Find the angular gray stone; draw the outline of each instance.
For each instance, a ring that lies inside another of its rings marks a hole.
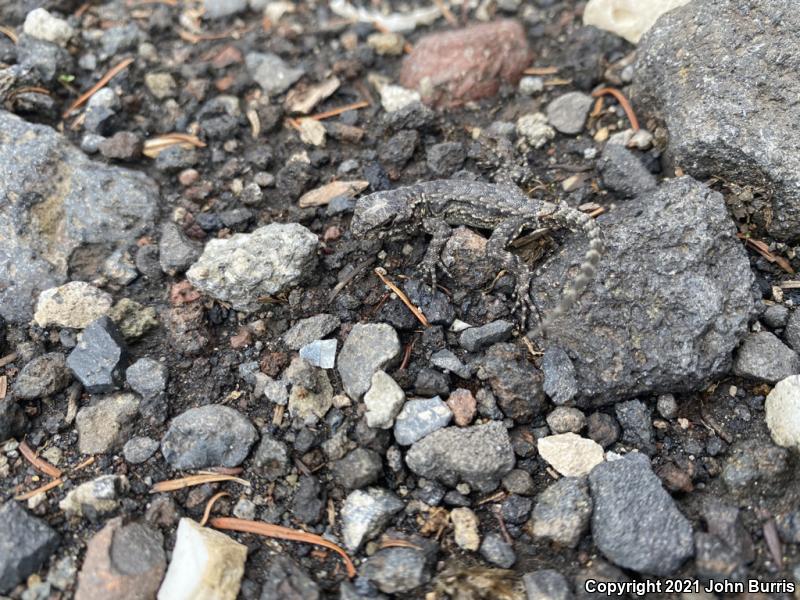
[[[348,549],[354,552],[358,550],[364,542],[376,536],[386,525],[393,516],[404,508],[404,503],[392,493],[382,488],[369,488],[365,490],[355,490],[348,495],[341,510],[343,543]]]
[[[800,236],[800,159],[794,133],[800,117],[800,105],[796,102],[800,89],[800,16],[793,0],[696,0],[663,16],[642,39],[637,52],[634,96],[639,104],[661,115],[666,122],[669,133],[668,155],[688,173],[700,178],[715,175],[740,185],[752,185],[762,199],[755,202],[753,219],[765,223],[772,237],[797,240]]]
[[[381,456],[375,451],[365,448],[356,448],[341,459],[335,462],[332,467],[332,473],[336,483],[349,490],[362,488],[375,483],[382,474],[383,466]]]
[[[339,354],[337,367],[345,392],[354,400],[359,401],[370,387],[372,377],[375,372],[393,366],[401,357],[401,347],[396,331],[388,324],[364,324],[358,323],[353,328],[345,341]]]
[[[463,481],[483,492],[493,491],[498,485],[500,480],[514,468],[515,458],[508,432],[502,423],[494,421],[486,424],[467,427],[447,427],[436,431],[412,445],[406,455],[406,463],[413,472],[422,477],[434,479],[452,487]]]
[[[791,311],[785,326],[784,337],[786,343],[796,351],[800,351],[800,310],[795,309]]]
[[[474,352],[498,342],[506,340],[510,336],[514,326],[513,323],[502,320],[498,320],[479,327],[472,327],[467,329],[461,333],[459,340],[460,345],[468,351]]]
[[[208,405],[189,409],[173,419],[161,442],[161,450],[167,462],[175,469],[181,470],[192,469],[200,469],[213,466],[236,467],[244,461],[257,437],[256,430],[247,418],[233,408],[221,405]]]
[[[67,358],[67,365],[88,392],[93,393],[109,392],[121,388],[128,357],[127,348],[121,333],[110,317],[104,316],[90,323],[84,330],[78,343]]]
[[[176,224],[170,221],[165,223],[161,228],[159,243],[159,262],[163,271],[169,275],[176,276],[187,270],[201,255],[203,248],[201,244],[186,237]]]
[[[617,420],[622,428],[622,442],[640,450],[650,456],[655,452],[654,431],[652,424],[650,409],[641,401],[635,399],[616,404],[614,408]]]
[[[559,347],[548,346],[545,350],[541,365],[544,376],[543,389],[553,403],[560,406],[568,403],[574,398],[578,391],[574,365],[565,351]]]
[[[590,109],[594,101],[591,97],[581,92],[569,92],[556,98],[547,105],[546,112],[549,123],[557,130],[562,133],[572,135],[580,133],[583,129],[587,117]]]
[[[613,143],[608,143],[604,149],[600,159],[597,164],[599,170],[602,175],[604,184],[607,189],[617,193],[623,198],[632,198],[657,186],[656,178],[645,167],[636,155],[621,144]]]
[[[316,340],[300,348],[298,355],[312,365],[324,369],[332,369],[335,365],[337,342],[334,338],[325,340]]]
[[[266,573],[264,582],[259,600],[320,600],[320,590],[314,581],[304,569],[288,556],[277,555],[270,559],[270,563]]]
[[[259,297],[275,295],[297,284],[311,273],[316,265],[318,241],[317,236],[298,223],[272,223],[247,234],[236,234],[226,239],[213,239],[207,243],[201,257],[185,274],[194,287],[216,299],[231,303],[234,309],[246,312],[252,312],[262,307]]]
[[[733,371],[738,376],[764,381],[773,384],[792,375],[800,374],[800,355],[784,344],[773,334],[769,332],[749,333],[737,351],[734,362]]]
[[[100,399],[92,405],[81,408],[78,412],[75,419],[80,453],[86,454],[100,454],[114,451],[120,448],[128,439],[133,429],[140,405],[139,399],[132,393],[117,393]]]
[[[395,419],[394,428],[394,436],[397,443],[403,446],[409,446],[429,434],[448,425],[452,419],[453,414],[450,408],[438,396],[430,399],[416,399],[405,402],[402,409]]]
[[[359,569],[359,575],[375,583],[382,592],[389,594],[408,593],[429,582],[431,578],[431,570],[424,552],[413,548],[391,547],[380,550],[370,557]]]
[[[81,247],[89,244],[110,254],[116,246],[133,242],[151,229],[155,219],[159,198],[157,184],[141,173],[92,161],[52,128],[28,122],[8,112],[0,111],[0,171],[4,174],[0,181],[0,269],[0,281],[7,282],[0,290],[0,314],[11,322],[27,322],[32,316],[32,302],[40,291],[59,285],[65,281],[69,264]]]
[[[791,475],[790,464],[790,452],[786,449],[775,445],[770,442],[757,439],[750,439],[737,442],[731,447],[721,474],[721,478],[730,492],[739,496],[780,494],[785,487],[787,478]]]
[[[263,432],[261,439],[253,458],[253,463],[257,472],[269,481],[274,481],[287,474],[290,468],[290,457],[289,452],[285,443],[276,439],[266,432]]]
[[[137,393],[145,398],[154,398],[163,394],[166,389],[168,378],[168,370],[165,365],[155,360],[146,357],[138,360],[126,370],[126,379],[129,386]]]
[[[334,315],[325,313],[299,320],[287,332],[283,334],[283,341],[290,350],[297,350],[316,340],[320,340],[324,338],[333,331],[340,325],[340,319]]]
[[[687,392],[701,389],[713,378],[727,373],[731,364],[731,354],[745,333],[753,308],[751,289],[753,278],[746,255],[721,195],[687,176],[663,183],[658,189],[623,204],[598,220],[604,233],[606,251],[599,265],[597,275],[579,300],[582,306],[591,306],[591,310],[572,310],[554,321],[548,333],[548,344],[564,348],[574,365],[578,386],[577,405],[600,405],[642,394]],[[586,250],[585,239],[569,238],[563,247],[536,272],[532,284],[532,296],[541,314],[548,314],[560,299],[563,282],[571,279]]]
[[[502,568],[507,569],[511,568],[516,561],[516,555],[512,545],[499,533],[493,532],[486,535],[483,540],[480,547],[480,552],[485,560]]]
[[[632,453],[621,459],[600,464],[588,475],[594,507],[592,518],[592,535],[595,543],[605,556],[620,567],[652,575],[666,576],[675,572],[694,552],[692,525],[678,509],[670,495],[664,490],[659,479],[652,471],[649,459],[642,454]]]
[[[269,96],[277,95],[283,93],[303,75],[305,71],[301,68],[293,68],[277,55],[270,53],[251,52],[246,55],[245,59],[246,67],[254,81],[259,84],[263,91]]]
[[[567,547],[573,548],[577,546],[583,534],[587,531],[592,510],[592,501],[589,495],[585,478],[565,477],[551,484],[538,496],[532,514],[530,523],[534,538],[552,541]]]
[[[373,374],[369,389],[364,395],[364,403],[367,410],[365,417],[367,425],[372,428],[387,429],[392,427],[395,419],[401,410],[406,400],[405,394],[398,384],[388,375],[383,371],[379,370]]]
[[[574,596],[570,588],[569,583],[561,573],[552,569],[542,569],[523,575],[523,581],[527,595],[527,600],[572,600]]]
[[[452,352],[446,349],[442,349],[433,354],[430,360],[432,365],[438,368],[455,374],[463,379],[469,379],[472,374],[472,370],[466,365]]]
[[[35,358],[25,365],[18,375],[14,383],[14,395],[19,399],[33,399],[47,397],[60,391],[68,385],[71,379],[70,373],[67,368],[65,356],[58,352],[51,352]]]
[[[204,15],[206,18],[215,19],[229,16],[243,11],[247,9],[248,4],[247,0],[204,0],[203,5],[205,10]]]
[[[123,447],[123,454],[127,462],[133,464],[140,464],[146,461],[155,454],[159,447],[159,442],[151,438],[142,436],[132,438],[125,443]]]
[[[16,500],[8,500],[0,509],[0,593],[7,593],[18,584],[22,582],[31,574],[40,568],[56,549],[59,543],[59,536],[47,523],[28,514]]]

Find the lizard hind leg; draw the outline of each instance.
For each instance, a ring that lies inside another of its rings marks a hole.
[[[530,312],[536,310],[530,295],[531,272],[520,258],[506,249],[507,247],[520,233],[530,223],[523,218],[511,218],[499,224],[494,230],[487,244],[487,254],[491,260],[495,262],[503,268],[515,276],[515,303],[512,311],[517,314],[522,331],[527,328],[527,319]]]
[[[437,267],[441,269],[447,276],[452,276],[441,260],[441,253],[445,245],[451,234],[451,228],[444,220],[436,218],[430,217],[423,219],[422,223],[424,231],[432,236],[432,237],[419,268],[423,275],[430,279],[432,291],[435,291],[437,287]]]

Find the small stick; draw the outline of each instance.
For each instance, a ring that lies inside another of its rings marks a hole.
[[[62,114],[62,118],[66,119],[72,112],[81,106],[108,83],[112,78],[125,69],[134,62],[134,58],[127,58],[119,63],[110,70],[93,86],[89,90],[83,94]]]
[[[21,453],[31,464],[35,469],[52,477],[56,478],[60,478],[63,472],[45,460],[38,457],[24,439],[19,445],[19,449]]]
[[[547,67],[531,67],[524,70],[523,73],[526,75],[538,76],[551,75],[558,74],[559,68],[555,66],[549,66]]]
[[[348,111],[364,108],[370,105],[368,101],[360,101],[354,103],[309,116],[308,118],[316,120],[322,120],[336,116]]]
[[[16,352],[13,352],[1,358],[0,359],[0,368],[4,367],[10,363],[16,360],[17,356]]]
[[[39,487],[22,494],[15,496],[14,499],[18,501],[24,501],[37,495],[48,491],[63,484],[63,479],[59,478],[51,481]]]
[[[227,475],[208,473],[204,473],[171,480],[167,480],[156,483],[151,488],[150,493],[169,492],[207,483],[229,481],[233,481],[249,487],[250,483],[242,479]]]
[[[7,393],[7,377],[8,376],[4,375],[0,377],[0,400],[4,399],[6,397]]]
[[[430,327],[430,324],[424,314],[412,303],[404,292],[400,288],[390,281],[381,268],[376,268],[374,271],[384,284],[391,289],[408,308],[424,327]]]
[[[8,28],[10,27],[0,25],[0,33],[3,33],[5,35],[16,45],[18,41],[18,37],[12,28]]]
[[[224,491],[221,491],[211,497],[206,505],[202,519],[200,523],[201,526],[205,526],[209,518],[213,505],[221,498],[226,496],[230,496],[230,494]]]
[[[637,132],[640,128],[636,115],[629,101],[621,91],[615,88],[609,87],[603,87],[594,91],[591,95],[596,98],[598,98],[604,95],[610,95],[616,99],[620,104],[625,112],[631,125],[632,130]]]
[[[223,517],[212,519],[209,524],[213,528],[222,529],[262,535],[267,537],[313,544],[327,548],[335,552],[341,556],[349,577],[355,577],[356,571],[351,559],[341,547],[315,534],[267,523],[234,518]]]

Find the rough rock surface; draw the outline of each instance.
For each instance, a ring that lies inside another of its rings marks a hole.
[[[338,358],[337,368],[341,377],[345,392],[354,400],[360,400],[370,387],[373,374],[379,370],[392,365],[400,358],[401,348],[397,332],[388,324],[355,324],[344,343]]]
[[[765,403],[766,419],[773,441],[777,444],[784,447],[792,447],[800,449],[800,375],[793,375],[779,382],[768,395]]]
[[[163,546],[163,536],[159,530],[149,525],[135,522],[123,526],[123,519],[118,517],[109,521],[88,543],[86,556],[79,576],[75,600],[93,600],[99,598],[110,600],[134,600],[154,598],[166,568],[166,558]]]
[[[406,461],[410,469],[422,477],[438,480],[447,485],[455,486],[458,482],[465,482],[485,492],[495,489],[500,479],[512,470],[515,464],[515,457],[506,428],[499,422],[491,422],[486,424],[463,428],[459,427],[447,427],[434,432],[412,445],[406,456]]]
[[[55,326],[82,329],[92,322],[108,313],[113,302],[111,295],[83,281],[71,281],[61,286],[45,290],[38,296],[34,318],[37,324],[42,327]]]
[[[274,223],[257,229],[250,234],[236,234],[226,239],[214,239],[208,242],[200,258],[186,273],[188,280],[198,289],[218,300],[228,302],[237,310],[252,312],[262,306],[258,299],[263,296],[273,296],[298,283],[312,271],[316,263],[317,237],[302,225],[295,223],[284,224]]]
[[[392,493],[382,488],[370,488],[366,490],[355,490],[348,495],[341,510],[342,524],[342,533],[344,545],[352,551],[357,551],[364,542],[377,534],[386,524],[393,515],[403,509],[404,503]]]
[[[47,523],[27,513],[16,500],[8,500],[0,509],[0,593],[6,593],[40,567],[57,547],[59,542],[59,536]]]
[[[713,175],[741,185],[750,185],[768,200],[753,215],[763,220],[770,234],[779,238],[798,240],[800,236],[800,154],[796,151],[795,137],[787,132],[794,131],[800,116],[800,105],[795,101],[800,91],[800,79],[795,74],[800,72],[800,14],[791,0],[697,0],[662,17],[642,39],[638,53],[635,100],[661,114],[669,131],[668,153],[688,173],[700,178]]]
[[[412,53],[403,62],[399,80],[402,86],[412,89],[418,89],[425,103],[444,107],[460,105],[465,102],[495,95],[502,83],[516,84],[530,60],[530,52],[523,28],[516,21],[506,20],[472,26],[448,32],[437,32],[424,37],[415,43]]]
[[[237,411],[229,407],[221,405],[209,405],[190,409],[173,419],[168,430],[162,440],[161,448],[165,459],[174,469],[199,469],[213,466],[236,467],[245,459],[257,436],[256,430],[247,418]]]
[[[579,301],[592,310],[572,310],[552,324],[547,343],[564,348],[575,366],[579,392],[576,400],[580,405],[603,404],[641,394],[698,390],[713,377],[726,373],[731,364],[731,354],[746,330],[753,305],[750,286],[753,279],[746,254],[738,240],[721,196],[688,176],[663,183],[662,187],[625,204],[599,220],[605,235],[606,251],[595,278]],[[585,240],[573,238],[539,269],[532,283],[533,297],[545,315],[560,298],[561,283],[569,278],[585,253]]]
[[[20,399],[32,399],[46,397],[60,391],[69,384],[71,378],[67,368],[65,356],[59,352],[51,352],[38,357],[26,364],[17,377],[14,387],[14,395]]]
[[[0,281],[8,282],[0,290],[0,314],[11,322],[25,322],[32,316],[32,300],[41,291],[59,285],[65,280],[69,264],[83,244],[114,246],[132,242],[153,227],[158,199],[158,188],[153,181],[141,173],[92,161],[50,127],[29,123],[8,112],[0,111],[0,171],[4,174],[0,181],[0,267]]]
[[[590,486],[594,507],[592,518],[592,535],[597,546],[607,557],[620,567],[654,575],[665,576],[675,572],[687,558],[693,555],[693,532],[691,524],[678,509],[670,495],[664,490],[659,479],[652,471],[649,459],[643,455],[635,453],[615,461],[603,463],[593,470],[589,477]]]
[[[99,399],[95,404],[81,408],[76,417],[76,426],[79,438],[79,450],[85,454],[96,454],[109,452],[120,448],[130,436],[138,411],[140,402],[135,394],[127,393],[119,393]]]

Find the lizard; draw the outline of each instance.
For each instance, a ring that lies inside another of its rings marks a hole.
[[[515,276],[515,311],[519,314],[521,326],[526,328],[528,312],[534,308],[530,296],[531,272],[519,256],[508,251],[509,244],[525,230],[535,230],[548,223],[573,230],[580,230],[588,237],[589,247],[577,276],[565,286],[560,302],[550,314],[542,319],[534,334],[544,334],[548,325],[572,307],[595,275],[604,247],[599,225],[588,215],[561,202],[557,204],[529,199],[516,185],[465,180],[432,180],[390,190],[374,192],[360,198],[356,203],[350,229],[354,237],[371,239],[392,239],[418,233],[419,223],[431,239],[420,266],[423,275],[428,275],[435,290],[437,265],[448,276],[448,270],[441,260],[441,252],[450,235],[452,226],[464,226],[493,231],[487,243],[487,256]]]

